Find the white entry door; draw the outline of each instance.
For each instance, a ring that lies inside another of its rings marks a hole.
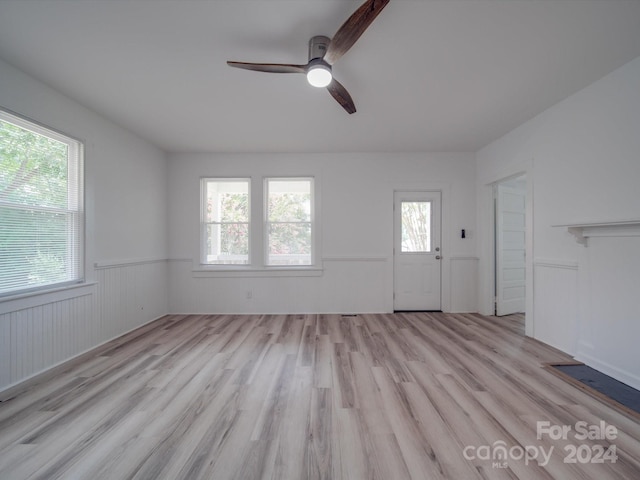
[[[397,191],[394,195],[394,310],[416,311],[441,309],[441,267],[440,234],[441,210],[441,192],[410,191],[412,192]]]
[[[500,316],[525,311],[525,268],[526,198],[526,184],[523,178],[497,185],[496,206],[496,314]]]

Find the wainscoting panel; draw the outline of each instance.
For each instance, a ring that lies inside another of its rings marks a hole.
[[[100,343],[106,341],[138,327],[162,315],[167,312],[168,282],[168,269],[166,260],[151,260],[119,264],[98,265],[96,269],[98,284],[97,306],[99,323]]]
[[[578,263],[573,261],[542,259],[535,259],[534,264],[534,336],[533,337],[574,356],[576,350],[578,311],[577,291],[578,287]]]
[[[473,312],[477,312],[477,286],[478,264],[478,258],[470,256],[452,256],[450,260],[451,276],[450,274],[451,284],[450,288],[451,298],[450,311],[456,313]]]
[[[94,299],[92,294],[83,294],[76,297],[7,313],[0,316],[0,353],[2,360],[0,368],[0,389],[20,381],[62,362],[95,345],[95,334],[92,327],[95,323],[93,303]]]
[[[208,273],[201,270],[194,270],[193,260],[176,259],[170,261],[171,298],[169,311],[173,313],[199,313],[268,314],[291,313],[336,313],[391,312],[393,307],[393,290],[392,263],[388,257],[383,255],[328,255],[323,258],[323,269],[307,271],[264,271],[226,272]]]
[[[41,296],[41,301],[37,302],[37,296],[18,301],[13,311],[4,308],[0,314],[0,391],[29,378],[144,324],[168,312],[168,269],[166,260],[149,260],[96,266],[97,283],[84,287]]]
[[[98,293],[97,302],[100,337],[101,343],[135,328],[167,312],[167,300],[168,276],[167,262],[150,260],[120,264],[98,265],[96,269],[98,280]]]
[[[581,310],[579,336],[576,354],[576,359],[636,389],[640,389],[640,351],[636,342],[640,336],[640,299],[638,294],[640,281],[640,220],[633,225],[620,224],[617,228],[609,226],[600,228],[595,226],[583,230],[584,237],[588,239],[580,257],[579,285],[581,294]]]

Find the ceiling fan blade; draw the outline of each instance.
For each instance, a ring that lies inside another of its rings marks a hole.
[[[354,103],[350,95],[344,86],[338,82],[334,77],[331,82],[326,88],[333,97],[347,112],[347,113],[352,114],[356,112],[356,108]]]
[[[271,73],[306,73],[306,65],[284,64],[255,63],[243,62],[227,61],[227,64],[232,67],[256,71]]]
[[[368,0],[358,8],[338,30],[332,39],[323,60],[332,65],[348,51],[370,25],[389,2],[391,0]]]

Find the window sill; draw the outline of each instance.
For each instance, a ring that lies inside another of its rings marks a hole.
[[[48,289],[40,290],[12,295],[4,297],[0,297],[0,314],[26,309],[61,301],[93,294],[95,286],[98,282],[85,282]]]
[[[205,266],[201,266],[201,268],[193,269],[192,272],[194,278],[261,278],[284,277],[318,277],[323,275],[323,269],[319,267],[267,267],[258,269],[250,267],[236,267],[232,268],[223,266],[209,267]]]

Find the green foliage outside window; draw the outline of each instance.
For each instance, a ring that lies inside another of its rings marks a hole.
[[[67,266],[64,261],[67,256],[68,218],[62,210],[68,210],[67,188],[68,184],[68,146],[61,142],[4,121],[0,119],[0,226],[0,266],[2,274],[8,282],[34,286],[62,281],[67,278]]]
[[[281,193],[279,194],[270,194],[268,207],[270,223],[269,240],[269,253],[273,255],[284,254],[302,254],[309,255],[311,251],[311,225],[310,210],[311,196],[307,193]]]
[[[217,221],[222,223],[216,226],[219,230],[220,238],[220,252],[227,255],[248,255],[249,251],[248,235],[249,203],[249,195],[242,193],[219,193],[217,198],[220,203],[219,210],[219,218],[214,218],[214,210],[211,197],[208,199],[207,208],[207,213],[208,221]],[[207,239],[209,243],[207,251],[211,251],[211,247],[212,235],[208,235]]]

